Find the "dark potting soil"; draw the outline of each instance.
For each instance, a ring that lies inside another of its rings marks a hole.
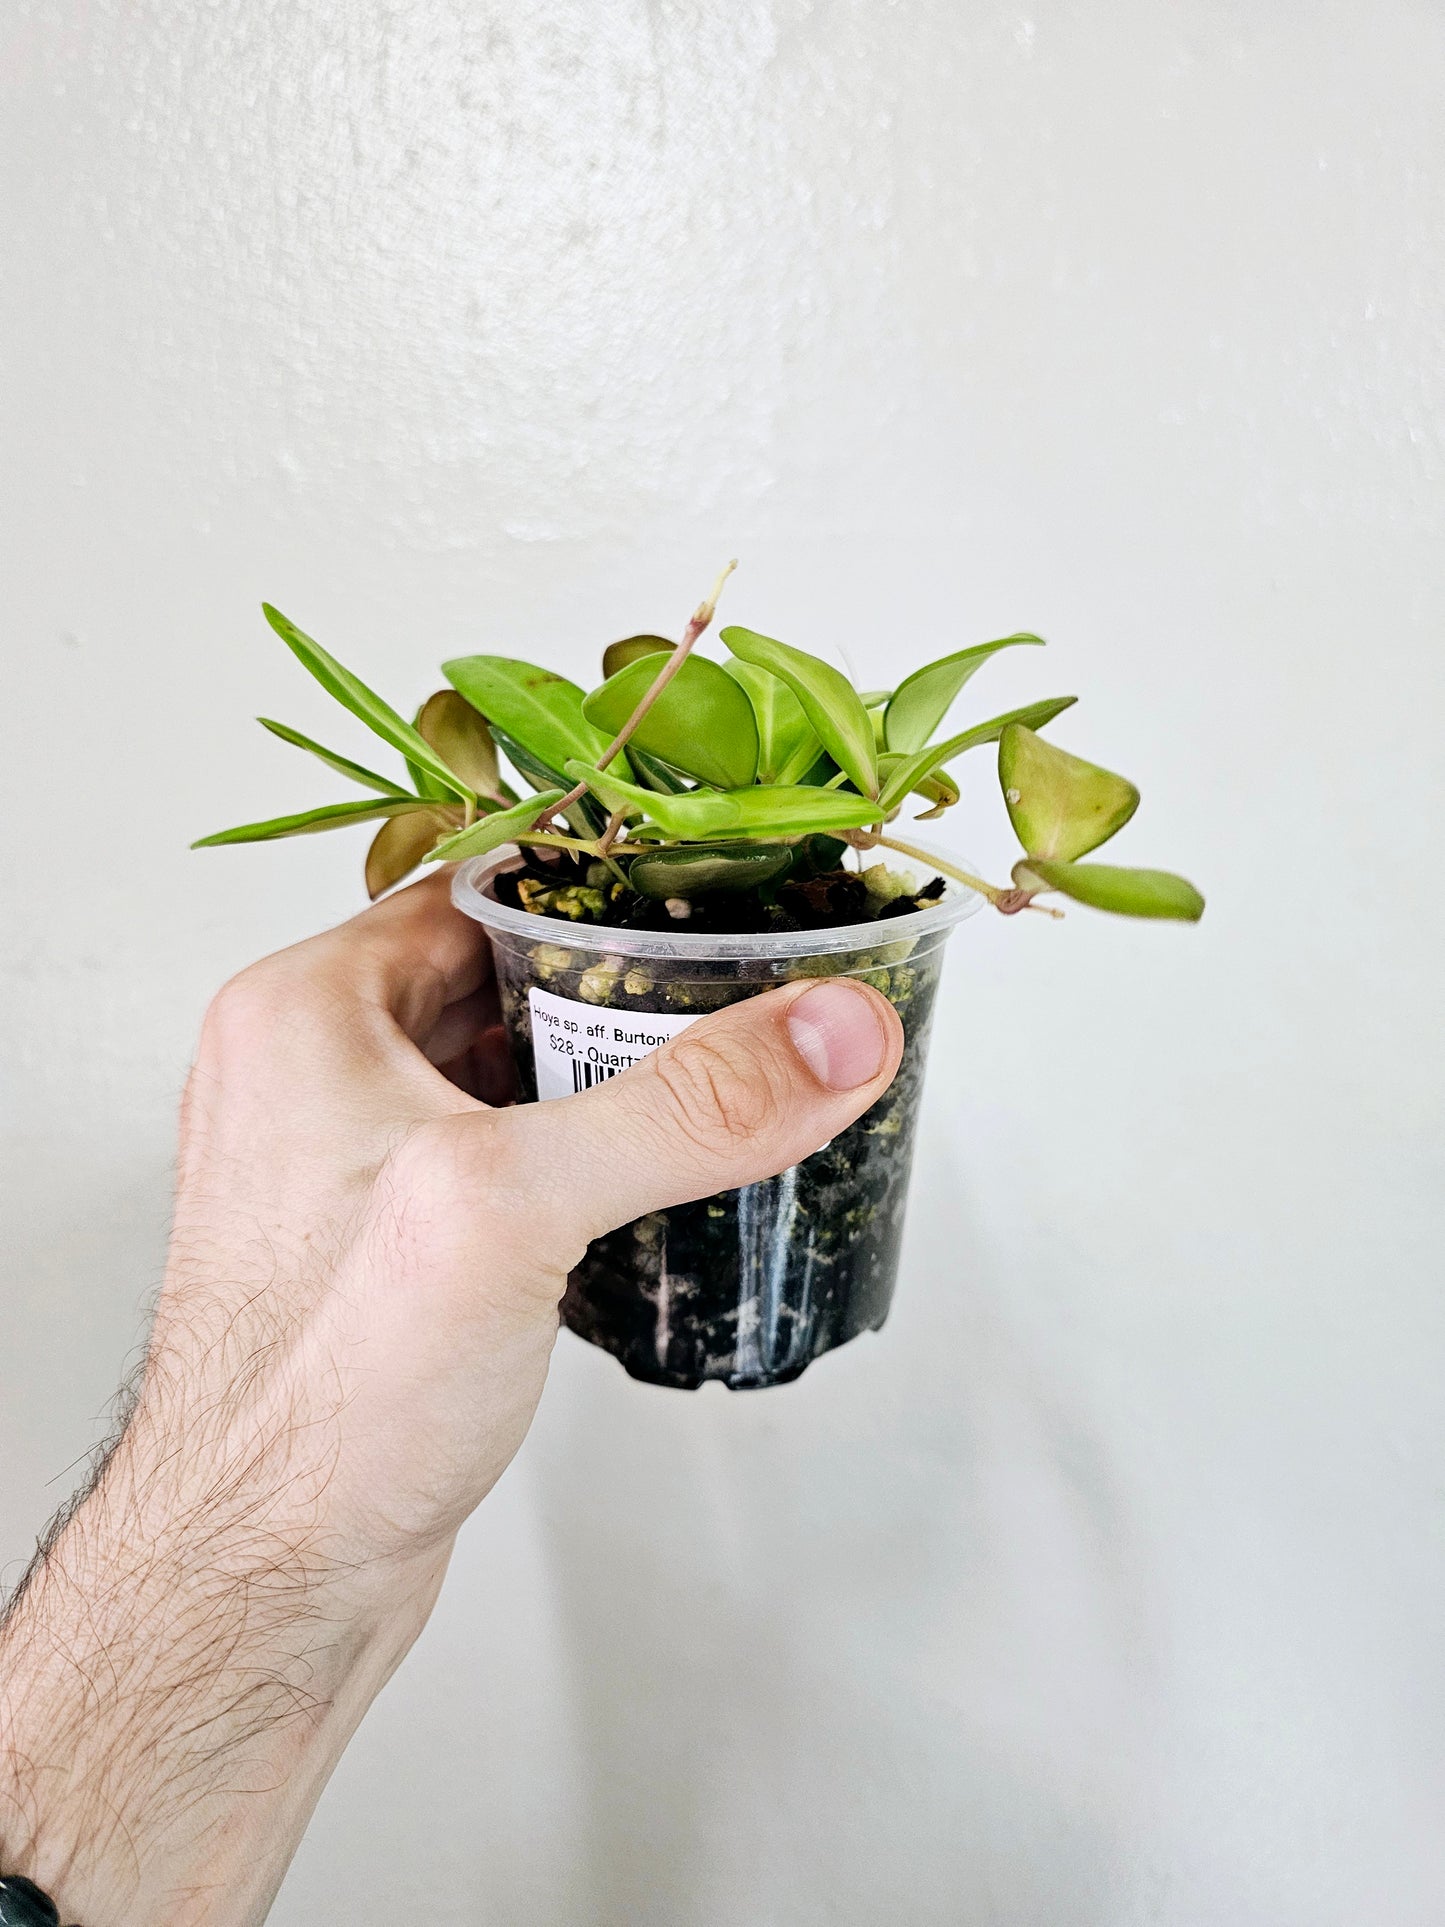
[[[715,935],[778,933],[826,929],[905,916],[938,900],[945,888],[942,876],[936,876],[920,889],[888,900],[870,889],[860,872],[836,866],[806,877],[792,877],[764,890],[721,890],[694,899],[681,919],[662,901],[627,890],[605,864],[564,851],[558,860],[529,855],[519,866],[498,876],[495,887],[498,899],[507,905],[565,921],[597,924],[602,927]]]
[[[596,1009],[693,1017],[797,979],[843,974],[871,984],[891,1001],[904,1024],[905,1047],[900,1071],[884,1097],[830,1143],[781,1176],[641,1218],[595,1241],[569,1281],[562,1318],[575,1333],[613,1353],[634,1377],[685,1389],[715,1378],[736,1389],[768,1387],[795,1378],[816,1356],[885,1321],[895,1280],[927,1041],[946,932],[915,939],[889,937],[892,918],[936,900],[942,882],[876,919],[879,940],[853,952],[777,960],[707,961],[619,958],[605,951],[547,941],[548,915],[537,916],[537,942],[497,945],[496,959],[503,1009],[525,1098],[537,1096],[529,992],[533,987]],[[752,922],[709,922],[709,916],[747,918],[749,906],[702,900],[685,923],[673,920],[660,903],[623,909],[663,921],[640,925],[679,933],[758,929],[759,904],[751,904]],[[801,928],[827,928],[823,922],[803,923],[860,882],[852,872],[818,879],[822,890],[797,897],[778,891],[779,909]],[[516,884],[535,870],[529,865],[497,880],[498,898],[517,903]],[[618,1158],[648,1156],[647,1145],[618,1145]],[[827,923],[859,922],[851,911]]]

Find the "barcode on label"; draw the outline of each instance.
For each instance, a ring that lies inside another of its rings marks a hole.
[[[571,1062],[574,1092],[579,1092],[618,1074],[622,1066],[601,1066],[575,1058]]]
[[[559,1099],[590,1089],[630,1068],[694,1021],[695,1017],[617,1009],[566,998],[534,986],[528,991],[538,1099]]]

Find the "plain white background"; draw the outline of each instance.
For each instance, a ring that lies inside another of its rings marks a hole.
[[[928,654],[1028,626],[1052,640],[987,670],[971,713],[1077,690],[1059,741],[1132,774],[1145,800],[1117,855],[1185,870],[1212,900],[1200,929],[978,917],[955,938],[895,1318],[780,1393],[682,1396],[643,1388],[569,1337],[526,1454],[467,1532],[436,1620],[338,1771],[274,1918],[558,1927],[869,1927],[880,1920],[1134,1927],[1419,1927],[1445,1919],[1445,1322],[1441,1278],[1442,358],[1445,16],[1422,0],[1130,0],[1017,8],[985,0],[570,0],[544,7],[471,0],[11,0],[0,29],[3,166],[3,1050],[0,1554],[12,1579],[137,1345],[164,1248],[175,1101],[206,997],[235,967],[356,907],[364,837],[188,855],[195,834],[343,792],[249,720],[261,712],[362,748],[260,621],[267,595],[405,707],[464,649],[544,656],[589,681],[602,643],[644,626],[677,630],[725,557],[740,555],[727,613],[887,681]],[[1000,874],[1010,845],[986,758],[976,758],[952,842]]]

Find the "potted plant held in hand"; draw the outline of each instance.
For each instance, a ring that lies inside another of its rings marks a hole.
[[[264,725],[370,792],[366,797],[219,833],[202,844],[256,841],[378,821],[365,872],[374,898],[426,860],[458,861],[453,900],[488,929],[521,1092],[527,1101],[569,1095],[622,1071],[703,1014],[790,980],[833,974],[860,977],[893,1002],[906,1034],[901,1070],[885,1097],[828,1145],[777,1178],[642,1218],[594,1242],[569,1283],[562,1316],[572,1331],[612,1352],[635,1378],[683,1388],[716,1378],[737,1389],[786,1383],[823,1352],[885,1321],[894,1285],[929,1024],[949,930],[983,903],[1006,915],[1044,908],[1048,894],[1132,917],[1198,920],[1204,901],[1189,882],[1165,872],[1084,861],[1134,815],[1139,793],[1127,780],[1057,748],[1039,733],[1076,700],[1056,696],[940,736],[945,717],[976,671],[1000,650],[1042,642],[1024,633],[962,649],[916,669],[892,690],[862,693],[821,658],[739,626],[721,630],[725,661],[695,650],[712,617],[720,583],[676,643],[647,634],[610,645],[590,694],[557,673],[510,657],[475,654],[445,663],[447,682],[408,722],[274,608],[266,619],[323,686],[404,758],[406,783],[377,773],[273,721]],[[960,798],[949,766],[984,745],[996,746],[1000,789],[1023,851],[1008,887],[995,886],[894,832],[910,798],[936,819]]]

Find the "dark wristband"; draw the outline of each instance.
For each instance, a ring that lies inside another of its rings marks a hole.
[[[56,1906],[47,1894],[25,1876],[13,1875],[0,1877],[0,1927],[60,1927],[60,1917]]]

